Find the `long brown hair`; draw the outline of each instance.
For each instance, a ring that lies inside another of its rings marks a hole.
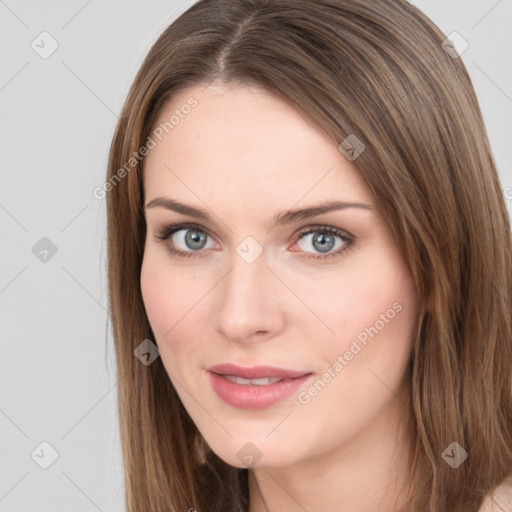
[[[462,61],[442,44],[446,36],[416,8],[403,0],[200,0],[177,18],[158,38],[142,65],[129,92],[111,146],[104,194],[107,198],[109,299],[118,375],[118,404],[128,512],[173,511],[246,511],[248,506],[247,470],[231,467],[218,458],[207,446],[180,401],[159,358],[145,366],[133,353],[144,339],[154,340],[141,297],[140,274],[146,231],[143,204],[141,147],[148,146],[154,124],[164,105],[178,92],[192,85],[207,84],[218,78],[227,83],[262,86],[310,118],[338,144],[354,134],[366,147],[354,162],[373,195],[415,279],[420,305],[419,326],[410,363],[413,450],[411,459],[409,512],[476,512],[484,496],[512,472],[512,249],[508,212],[474,89]],[[456,470],[441,455],[455,441],[470,454]]]

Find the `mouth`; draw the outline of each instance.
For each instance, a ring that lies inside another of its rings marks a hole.
[[[269,407],[297,392],[313,375],[313,372],[289,370],[281,368],[265,366],[260,366],[248,368],[231,364],[215,365],[207,369],[210,376],[210,382],[217,395],[225,402],[235,407],[245,409],[261,409]]]

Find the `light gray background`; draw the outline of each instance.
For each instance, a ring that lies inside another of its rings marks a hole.
[[[1,66],[0,70],[1,156],[0,214],[2,243],[0,270],[1,335],[0,372],[1,385],[0,426],[1,431],[0,511],[123,511],[123,483],[115,397],[116,375],[107,317],[105,200],[95,199],[91,191],[104,182],[106,160],[118,113],[141,61],[160,33],[193,2],[153,0],[144,2],[114,0],[46,1],[0,0]],[[456,31],[470,44],[462,57],[472,77],[482,107],[504,188],[512,186],[511,160],[512,108],[512,0],[419,0],[415,2],[447,34]],[[57,253],[42,263],[31,249],[45,236],[57,247]],[[49,50],[51,41],[38,36],[45,30],[58,42],[58,49],[45,60],[30,46],[34,40],[41,52]],[[59,456],[46,470],[39,466],[50,461],[52,449],[40,443],[47,442]]]

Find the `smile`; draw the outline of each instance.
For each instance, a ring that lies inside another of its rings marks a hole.
[[[224,402],[234,407],[242,409],[250,409],[255,410],[268,408],[286,399],[299,392],[301,388],[313,375],[312,373],[303,374],[296,377],[262,377],[250,379],[242,377],[226,374],[220,374],[209,371],[209,382],[217,396]]]

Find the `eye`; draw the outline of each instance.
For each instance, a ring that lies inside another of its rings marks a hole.
[[[300,233],[298,241],[296,243],[302,251],[311,255],[307,257],[318,259],[322,259],[333,256],[336,256],[354,246],[354,237],[349,235],[340,229],[329,226],[319,226],[317,227],[309,227]],[[313,249],[313,255],[308,249]]]
[[[307,254],[306,258],[321,259],[337,256],[354,246],[355,237],[337,228],[330,226],[309,226],[301,231],[294,245],[298,245],[300,250],[290,249],[294,252],[303,252]],[[167,249],[172,255],[182,258],[200,257],[202,249],[210,249],[218,247],[204,228],[193,224],[180,224],[178,225],[166,225],[160,228],[156,236],[157,241],[167,242]]]
[[[171,243],[167,245],[169,251],[173,254],[179,257],[192,257],[203,249],[215,248],[215,244],[212,245],[212,239],[205,230],[198,226],[187,224],[181,224],[172,226],[164,226],[156,236],[157,240],[162,241],[170,240]]]

